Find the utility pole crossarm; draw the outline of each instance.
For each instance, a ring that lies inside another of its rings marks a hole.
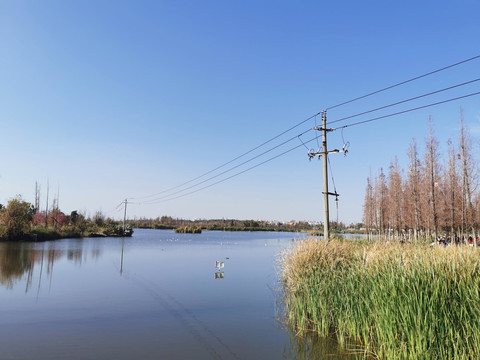
[[[309,159],[310,159],[317,156],[320,158],[323,154],[324,156],[324,152],[322,152],[318,151],[314,153],[312,152],[308,152],[308,155]],[[344,152],[344,150],[343,150],[333,149],[335,150],[327,151],[327,155],[333,153],[337,153]]]
[[[335,196],[337,196],[335,197],[340,196],[339,194],[335,192],[336,193],[328,192],[327,195]],[[323,191],[322,194],[325,194]]]
[[[317,126],[312,129],[314,130],[320,131],[324,131],[324,130],[328,132],[337,130],[334,128],[328,128],[320,126]]]

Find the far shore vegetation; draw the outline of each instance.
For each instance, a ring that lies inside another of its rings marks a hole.
[[[54,207],[49,211],[38,211],[35,206],[25,201],[19,195],[9,201],[6,206],[0,205],[0,241],[39,241],[54,240],[64,238],[96,237],[113,236],[131,236],[131,227],[123,228],[122,222],[106,218],[101,212],[97,212],[92,218],[88,218],[77,211],[72,211],[69,215],[63,214],[58,208]]]
[[[164,216],[153,219],[144,218],[140,219],[129,220],[129,224],[134,228],[163,229],[197,229],[215,231],[271,231],[302,232],[323,233],[323,226],[318,224],[305,221],[295,221],[283,222],[275,221],[253,220],[223,219],[197,219],[193,220],[173,218],[169,216]],[[346,225],[341,222],[331,222],[330,225],[334,233],[349,233],[362,232],[363,223]]]
[[[66,214],[57,207],[58,200],[54,199],[50,209],[42,210],[38,209],[38,194],[37,192],[35,205],[23,200],[21,196],[13,197],[5,206],[0,203],[0,241],[41,241],[68,238],[118,236],[131,236],[133,228],[154,229],[167,229],[187,233],[199,233],[203,230],[218,231],[272,231],[309,232],[313,234],[320,234],[324,231],[322,225],[303,221],[279,222],[275,221],[224,219],[214,219],[208,220],[204,219],[192,220],[173,218],[169,216],[164,216],[151,219],[126,219],[124,230],[123,222],[106,217],[101,211],[97,211],[91,218],[76,210]],[[346,225],[342,223],[331,222],[332,232],[343,233],[349,233],[362,232],[362,223]]]

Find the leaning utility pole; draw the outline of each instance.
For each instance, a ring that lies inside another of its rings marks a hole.
[[[318,149],[316,153],[310,151],[308,155],[310,159],[313,157],[318,156],[318,158],[323,155],[323,183],[324,205],[324,239],[329,241],[329,201],[328,196],[331,195],[338,197],[340,195],[337,193],[330,193],[328,190],[328,161],[327,157],[329,153],[337,153],[341,151],[337,149],[330,151],[327,150],[327,133],[336,129],[327,129],[326,124],[326,110],[323,110],[321,114],[322,114],[322,126],[320,127],[317,126],[312,129],[322,132],[322,150]],[[347,152],[344,145],[343,152]]]

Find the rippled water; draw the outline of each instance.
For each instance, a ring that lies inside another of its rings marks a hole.
[[[277,304],[280,297],[276,265],[278,253],[305,235],[288,233],[239,232],[204,232],[200,234],[176,234],[172,231],[136,229],[133,238],[70,239],[41,243],[0,243],[0,359],[267,359],[303,359],[346,358],[339,354],[335,342],[323,339],[294,337],[281,323]],[[215,261],[224,261],[224,268],[219,271],[215,268]]]

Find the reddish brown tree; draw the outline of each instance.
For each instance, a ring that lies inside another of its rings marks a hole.
[[[371,180],[371,177],[367,177],[367,184],[365,197],[365,201],[363,209],[363,221],[369,238],[371,238],[373,234],[374,229],[376,229],[375,218],[375,201],[373,188]]]
[[[383,172],[383,168],[381,168],[378,177],[375,182],[374,193],[376,205],[376,218],[377,228],[379,232],[379,235],[386,237],[387,233],[388,225],[388,219],[387,214],[388,210],[387,205],[388,207],[388,192],[385,174]]]
[[[476,218],[472,200],[472,183],[475,183],[477,178],[477,174],[472,155],[472,145],[469,132],[465,127],[463,121],[463,111],[461,111],[460,118],[460,137],[459,141],[462,181],[462,232],[465,236],[470,230],[475,236],[478,225],[475,220]]]
[[[406,198],[407,206],[406,205],[407,212],[406,216],[409,220],[408,225],[409,229],[413,229],[413,234],[415,241],[417,241],[421,222],[420,199],[421,182],[422,164],[418,157],[417,145],[416,141],[412,139],[408,153],[410,161],[409,165],[407,185],[406,186],[407,190],[405,194]]]
[[[388,212],[387,212],[389,221],[388,222],[391,227],[394,231],[396,236],[399,237],[404,224],[403,221],[404,200],[403,183],[398,164],[398,160],[396,156],[393,162],[392,160],[389,168],[388,187]]]
[[[439,144],[433,133],[431,118],[429,120],[429,137],[425,139],[425,143],[426,147],[425,152],[424,183],[425,198],[428,204],[427,212],[428,216],[427,221],[429,225],[427,230],[432,233],[436,239],[438,235],[438,191],[437,189],[440,183],[440,166],[438,161],[439,157]]]

